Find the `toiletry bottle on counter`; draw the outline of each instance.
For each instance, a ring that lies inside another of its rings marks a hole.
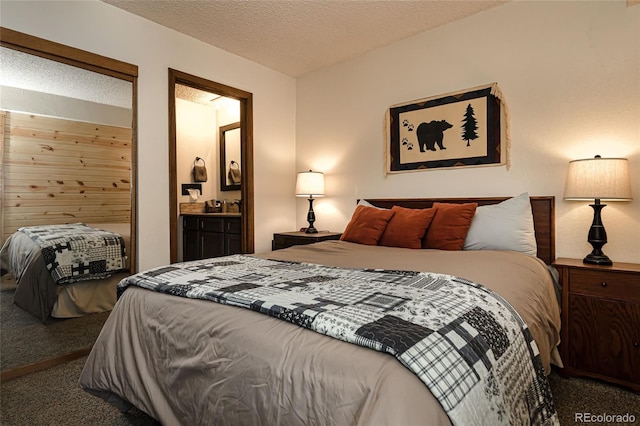
[[[222,213],[227,213],[228,209],[228,204],[226,199],[221,201],[221,209]]]

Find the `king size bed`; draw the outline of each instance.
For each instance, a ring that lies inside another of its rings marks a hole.
[[[125,411],[133,405],[164,424],[205,425],[281,425],[557,424],[557,417],[546,378],[552,362],[560,363],[556,348],[559,342],[560,314],[552,275],[548,267],[554,256],[554,198],[522,196],[510,198],[436,199],[376,199],[357,207],[341,241],[329,241],[251,256],[241,255],[164,266],[129,277],[119,284],[119,299],[89,355],[78,385]],[[466,206],[466,226],[455,219],[446,234],[464,234],[455,249],[449,240],[440,248],[430,248],[443,219],[457,218],[454,205]],[[418,235],[419,248],[404,244]]]

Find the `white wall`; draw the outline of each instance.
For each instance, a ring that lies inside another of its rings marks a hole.
[[[0,85],[0,109],[16,112],[21,112],[47,116],[63,118],[71,120],[101,124],[118,127],[131,128],[132,118],[132,108],[126,108],[88,101],[70,97],[21,88]]]
[[[586,203],[562,201],[562,195],[568,160],[594,155],[629,157],[636,200],[630,203],[609,203],[602,214],[610,240],[603,250],[615,261],[640,261],[640,6],[626,7],[626,1],[584,2],[514,2],[382,48],[361,57],[294,79],[97,1],[68,1],[17,2],[2,0],[0,22],[2,26],[138,65],[138,177],[139,268],[144,269],[169,262],[167,71],[169,67],[254,93],[254,157],[256,252],[269,250],[272,233],[306,226],[307,200],[293,198],[296,171],[312,168],[326,173],[328,196],[315,202],[318,229],[342,230],[349,219],[357,197],[514,195],[527,190],[533,195],[556,195],[557,256],[582,257],[591,250],[585,238],[593,213]],[[394,104],[484,84],[497,81],[507,98],[511,114],[511,171],[501,167],[437,171],[383,176],[383,130],[385,109]]]
[[[352,60],[300,77],[297,82],[297,171],[311,168],[326,173],[327,197],[317,200],[314,206],[318,229],[343,230],[351,215],[357,198],[378,197],[497,196],[518,194],[527,191],[532,195],[552,195],[556,197],[556,224],[557,256],[581,258],[592,250],[585,239],[594,213],[587,203],[562,200],[568,161],[595,156],[629,158],[632,171],[632,190],[636,199],[630,203],[609,203],[602,213],[609,240],[603,251],[616,261],[640,262],[640,6],[626,7],[626,1],[518,2],[507,4],[388,46]],[[511,115],[511,169],[494,167],[431,171],[383,176],[384,113],[390,105],[491,83],[498,82],[507,100]],[[297,202],[297,227],[306,225],[307,200]]]
[[[207,173],[207,182],[200,183],[203,187],[198,202],[217,198],[217,191],[219,187],[218,150],[217,135],[218,131],[217,114],[216,108],[176,98],[176,139],[177,151],[176,155],[177,197],[178,203],[185,203],[190,202],[190,197],[182,194],[182,184],[188,184],[193,183],[192,172],[195,158],[200,156],[205,162]],[[197,163],[202,166],[202,161]]]
[[[291,229],[295,226],[295,200],[292,196],[295,167],[295,80],[289,77],[123,11],[110,5],[97,1],[5,1],[1,3],[0,25],[8,28],[137,65],[139,69],[138,92],[138,257],[139,270],[169,263],[168,100],[168,67],[253,93],[254,106],[255,216],[256,252],[269,250],[273,232]]]
[[[176,98],[176,111],[177,153],[176,157],[177,167],[177,197],[178,203],[186,203],[191,201],[188,195],[182,195],[181,184],[193,183],[192,173],[195,157],[204,159],[207,171],[207,182],[202,183],[202,193],[199,198],[199,202],[210,200],[226,200],[230,202],[241,198],[241,191],[221,191],[220,172],[220,151],[219,128],[240,121],[240,102],[230,98],[219,98],[218,104],[206,105]],[[236,143],[232,140],[229,146],[231,159],[240,162],[240,143],[238,130]]]

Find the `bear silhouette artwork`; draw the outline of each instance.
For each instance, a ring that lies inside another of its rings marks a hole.
[[[419,144],[420,152],[425,152],[425,148],[431,151],[436,151],[435,145],[437,144],[442,151],[446,149],[443,145],[444,131],[454,126],[445,120],[441,120],[437,121],[424,122],[419,125],[416,132]]]

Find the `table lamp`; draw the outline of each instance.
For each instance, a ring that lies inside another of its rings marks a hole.
[[[598,154],[593,158],[570,161],[564,195],[564,200],[595,200],[595,204],[590,204],[594,211],[594,218],[588,234],[588,241],[593,247],[592,252],[583,259],[584,263],[603,265],[611,265],[612,261],[602,252],[602,248],[607,242],[607,235],[601,219],[601,211],[607,204],[601,204],[601,200],[618,201],[632,201],[628,160],[624,158],[602,158]]]
[[[305,233],[317,233],[318,231],[314,226],[315,218],[315,214],[313,210],[313,196],[320,197],[324,196],[324,177],[323,173],[310,170],[305,172],[301,172],[297,174],[296,190],[295,193],[297,197],[308,197],[309,201],[309,209],[307,215],[307,219],[309,226],[306,228]]]

